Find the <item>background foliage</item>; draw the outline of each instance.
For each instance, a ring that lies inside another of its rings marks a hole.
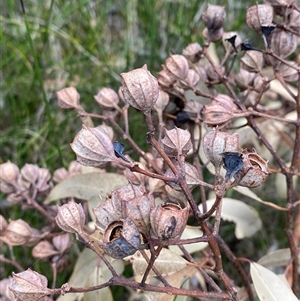
[[[93,1],[89,0],[63,1],[59,0],[37,1],[30,0],[25,2],[26,16],[22,11],[21,2],[8,0],[1,4],[1,31],[0,35],[1,55],[1,89],[0,108],[1,112],[0,127],[0,163],[10,160],[20,167],[27,163],[31,163],[54,170],[62,166],[66,167],[75,156],[68,145],[81,127],[80,120],[73,111],[63,111],[57,107],[55,92],[67,86],[74,85],[80,93],[83,105],[87,111],[98,113],[93,97],[101,87],[107,86],[118,89],[121,81],[119,74],[146,64],[154,76],[161,67],[161,63],[172,53],[181,53],[182,49],[192,42],[202,43],[202,31],[204,27],[201,21],[201,14],[208,1],[159,0],[155,1],[148,0],[142,1],[133,0],[121,1]],[[261,213],[264,227],[256,236],[239,241],[235,238],[232,223],[223,221],[221,233],[237,256],[242,256],[257,260],[271,248],[286,247],[286,239],[283,232],[284,214],[271,208],[254,204]],[[251,38],[253,34],[245,23],[246,7],[253,5],[255,1],[228,1],[223,1],[227,14],[225,30],[237,30],[242,38]],[[130,123],[141,124],[142,117],[131,109]],[[138,133],[132,133],[133,137],[139,145],[145,144],[144,138]],[[9,212],[10,217],[14,218],[19,213]],[[34,268],[39,271],[38,262]],[[42,222],[37,217],[36,224]],[[218,1],[209,1],[215,5]],[[30,216],[31,222],[36,217]],[[18,255],[25,258],[24,254]]]

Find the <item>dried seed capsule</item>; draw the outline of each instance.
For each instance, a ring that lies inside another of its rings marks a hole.
[[[126,219],[115,221],[108,225],[104,232],[103,239],[103,243],[99,244],[102,249],[110,256],[117,259],[120,259],[133,254],[138,250],[145,247],[141,247],[141,241],[140,234],[137,228],[134,223],[129,219],[131,218],[126,218]]]
[[[80,96],[75,87],[67,87],[69,88],[65,88],[57,92],[58,104],[58,106],[64,109],[69,109],[78,108],[80,105]]]
[[[125,101],[133,107],[143,112],[148,114],[157,100],[159,93],[159,89],[157,80],[148,70],[146,64],[141,68],[135,69],[126,73],[120,73],[123,80],[122,86],[122,90]]]
[[[298,44],[298,37],[290,32],[278,29],[277,29],[272,33],[271,38],[271,47],[274,52],[274,53],[283,58],[285,58],[292,54],[296,49]]]
[[[238,48],[239,48],[242,41],[240,37],[237,32],[225,32],[223,35],[222,39],[223,45],[226,51],[226,52],[230,53],[234,51],[234,52],[238,52]]]
[[[261,4],[259,5],[254,5],[247,9],[246,20],[248,26],[253,30],[260,34],[262,33],[261,28],[263,26],[268,26],[272,25],[273,17],[273,7],[267,4]]]
[[[234,117],[235,115],[234,113],[238,111],[237,107],[234,103],[233,99],[228,96],[224,94],[218,94],[212,101],[209,105],[205,105],[204,113],[205,119],[205,123],[209,125],[218,125],[228,121]]]
[[[161,87],[170,88],[171,88],[176,81],[176,79],[172,76],[170,76],[170,72],[165,70],[163,70],[158,73],[158,79],[157,77],[158,82]]]
[[[241,68],[240,67],[240,71],[235,76],[235,82],[238,88],[242,91],[246,90],[252,82],[255,76],[255,73],[249,72],[248,71]]]
[[[117,107],[119,100],[118,94],[112,89],[110,88],[105,87],[101,89],[100,89],[98,93],[94,97],[94,98],[103,108],[108,109],[113,109]]]
[[[151,224],[153,230],[156,235],[161,239],[166,240],[180,236],[186,226],[189,213],[188,206],[182,209],[179,205],[171,203],[165,203],[158,206],[152,211],[150,216]]]
[[[245,52],[244,56],[241,59],[241,67],[246,70],[250,72],[259,72],[262,68],[264,65],[264,58],[262,53],[254,50],[248,50],[250,51]]]
[[[114,161],[116,158],[114,155],[114,150],[113,145],[110,139],[105,130],[101,126],[94,128],[90,128],[83,125],[83,127],[80,132],[78,132],[70,146],[76,154],[78,162],[84,165],[97,167],[102,166],[108,162]]]
[[[17,274],[13,273],[12,283],[11,284],[10,289],[18,300],[26,301],[39,300],[43,297],[51,294],[51,290],[47,288],[48,282],[47,278],[44,276],[35,272],[30,269],[25,271]]]
[[[58,206],[58,212],[56,218],[55,217],[56,222],[61,229],[67,232],[73,233],[77,233],[79,234],[83,232],[83,228],[85,223],[85,214],[84,212],[81,204],[77,204],[73,199],[69,202],[61,206]]]
[[[250,154],[246,148],[243,152],[243,165],[241,169],[234,175],[236,185],[238,185],[252,188],[260,185],[266,180],[269,175],[267,162],[258,155],[254,149]]]
[[[9,161],[2,164],[0,164],[0,189],[2,192],[7,194],[12,193],[16,191],[15,185],[19,176],[19,168],[14,164]]]
[[[191,136],[188,130],[184,130],[176,127],[174,129],[170,130],[165,130],[165,135],[163,139],[162,138],[162,143],[164,150],[169,156],[176,157],[182,155],[187,155],[187,154],[192,148]]]
[[[33,231],[33,229],[29,226],[30,225],[21,219],[19,219],[14,221],[10,221],[5,230],[5,231],[1,237],[1,240],[7,244],[11,246],[16,246],[25,245],[30,239],[32,235]]]
[[[52,256],[57,255],[60,253],[59,251],[55,249],[53,245],[47,241],[40,241],[32,250],[32,255],[34,258],[41,259],[47,259]]]
[[[200,176],[198,171],[196,167],[186,162],[183,163],[183,167],[178,165],[180,164],[176,161],[175,160],[174,164],[180,171],[180,172],[184,174],[185,178],[187,184],[191,190],[202,183],[199,179],[200,179]],[[165,173],[164,175],[168,177],[174,177],[174,174],[170,168],[168,168]],[[181,190],[180,186],[177,184],[173,182],[169,183],[169,184],[173,189],[177,190]]]
[[[191,43],[193,44],[189,44],[186,48],[183,49],[182,53],[190,62],[195,63],[199,61],[201,59],[202,55],[202,47],[197,43]]]
[[[205,28],[203,31],[203,35],[207,41],[208,40],[210,42],[216,42],[222,39],[224,32],[223,28],[220,28],[216,30],[212,30]]]
[[[207,8],[202,15],[202,19],[206,27],[210,30],[216,30],[220,29],[223,25],[226,17],[225,7],[221,6],[213,5],[208,4]]]
[[[298,66],[296,62],[290,61],[288,61],[289,65],[291,65],[295,67],[296,69],[290,67],[290,66],[287,65],[282,63],[280,66],[279,70],[282,75],[283,76],[285,81],[290,82],[294,82],[298,80],[299,76],[298,72],[297,71]]]
[[[182,55],[174,54],[176,55],[172,55],[168,58],[167,59],[165,63],[165,66],[169,72],[177,78],[183,80],[185,80],[188,75],[188,72],[189,68],[188,63],[185,57]]]
[[[216,128],[211,131],[205,134],[203,138],[203,146],[204,152],[206,156],[209,160],[215,167],[216,171],[216,175],[219,175],[223,163],[223,159],[221,154],[227,152],[236,152],[238,148],[239,138],[238,134],[230,134],[225,132],[221,132]]]

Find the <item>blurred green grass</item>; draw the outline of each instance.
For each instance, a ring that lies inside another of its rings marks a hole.
[[[20,166],[26,163],[34,163],[52,170],[68,164],[74,157],[69,145],[81,125],[74,112],[60,110],[57,106],[55,92],[69,85],[74,85],[78,89],[84,107],[91,112],[98,112],[93,97],[101,87],[108,86],[117,89],[120,84],[120,73],[147,64],[152,73],[159,71],[164,60],[172,52],[179,53],[191,42],[202,42],[201,34],[203,27],[201,20],[201,14],[207,3],[206,1],[171,1],[167,0],[155,1],[148,0],[144,1],[131,0],[125,1],[93,1],[89,0],[67,1],[25,1],[25,16],[22,11],[21,2],[9,0],[2,3],[0,40],[1,48],[1,98],[0,103],[1,115],[0,162],[10,160]],[[243,30],[245,26],[245,3],[224,0],[227,12],[226,30]],[[133,114],[130,118],[131,124],[140,119]],[[213,4],[218,1],[208,1]]]
[[[33,163],[52,170],[69,164],[75,157],[69,145],[81,127],[81,123],[75,112],[58,109],[55,92],[70,85],[74,85],[80,93],[82,104],[87,111],[96,113],[99,111],[93,97],[101,87],[107,86],[117,89],[121,82],[119,74],[146,64],[154,75],[161,69],[161,65],[171,52],[180,53],[189,43],[196,42],[202,43],[202,31],[204,27],[201,21],[201,14],[207,3],[218,4],[219,1],[150,0],[140,1],[135,0],[119,1],[93,1],[89,0],[65,1],[59,0],[37,1],[29,0],[25,2],[26,16],[22,13],[21,2],[8,0],[1,4],[0,19],[1,23],[0,42],[1,47],[0,144],[0,163],[10,160],[21,167],[26,163]],[[276,213],[268,208],[257,205],[257,209],[264,220],[264,229],[257,235],[241,242],[236,240],[233,235],[233,225],[224,223],[221,232],[237,255],[257,259],[273,245],[285,246],[284,227],[284,215],[280,212]],[[257,3],[253,0],[241,1],[228,0],[221,3],[226,6],[227,18],[224,29],[238,31],[243,39],[254,35],[248,28],[245,22],[246,8]],[[130,124],[142,124],[142,116],[131,110]],[[132,135],[139,145],[145,144],[145,138],[137,132],[132,131]],[[19,217],[18,212],[11,210],[7,212],[13,220]]]

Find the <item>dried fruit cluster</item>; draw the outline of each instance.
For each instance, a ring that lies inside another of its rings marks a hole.
[[[79,163],[72,163],[69,170],[59,169],[55,173],[52,181],[64,183],[79,176],[85,180],[82,165],[101,169],[101,173],[91,172],[100,177],[108,163],[115,171],[115,176],[125,175],[128,183],[119,185],[104,199],[97,197],[97,206],[89,208],[90,218],[95,222],[92,227],[87,224],[88,217],[84,206],[67,197],[80,197],[84,192],[69,193],[59,196],[61,206],[53,207],[40,201],[51,190],[50,175],[48,171],[29,164],[20,169],[10,162],[0,165],[1,191],[8,194],[8,202],[38,209],[49,221],[49,227],[41,230],[34,229],[21,220],[7,222],[2,217],[0,239],[9,246],[34,245],[33,257],[47,259],[57,268],[62,265],[63,258],[70,245],[70,235],[57,232],[56,224],[65,232],[76,233],[78,239],[97,254],[110,272],[111,278],[96,288],[100,289],[115,284],[144,290],[209,299],[214,298],[237,300],[237,289],[231,276],[223,270],[221,249],[233,264],[239,274],[244,286],[240,291],[246,290],[251,301],[255,298],[247,273],[219,234],[222,207],[228,190],[242,186],[247,188],[238,191],[250,196],[249,188],[257,187],[264,183],[274,169],[286,177],[286,204],[284,208],[271,204],[274,208],[286,211],[288,247],[291,253],[289,282],[295,294],[298,290],[298,262],[296,240],[293,234],[297,201],[299,192],[294,185],[295,174],[299,176],[300,154],[300,113],[299,54],[296,61],[292,61],[299,42],[299,27],[300,9],[291,1],[267,1],[267,4],[254,5],[247,10],[246,21],[249,27],[263,38],[265,49],[256,48],[249,40],[242,41],[237,32],[224,32],[225,7],[209,5],[201,17],[205,26],[203,33],[205,40],[202,46],[197,43],[190,44],[179,54],[174,54],[167,58],[156,78],[148,70],[146,66],[121,74],[123,81],[118,93],[109,88],[102,88],[94,98],[100,106],[101,114],[89,114],[81,107],[79,94],[73,86],[57,92],[59,106],[64,109],[75,109],[82,118],[83,126],[70,145]],[[168,281],[167,273],[162,272],[156,264],[157,258],[172,246],[178,246],[187,261],[194,265],[192,275],[199,273],[210,289],[204,288],[199,284],[192,290],[172,286]],[[53,293],[88,292],[96,287],[77,289],[66,285],[59,289],[48,289],[46,279],[34,272],[29,270],[13,276],[11,291],[22,300],[33,300]],[[147,263],[140,281],[126,279],[119,275],[111,262],[111,258],[129,260],[133,265],[139,256]],[[132,112],[131,106],[143,114],[148,130],[144,135],[150,149],[147,153],[139,147],[131,137],[130,116]],[[180,238],[188,228],[189,217],[193,217],[202,232],[196,237]],[[201,242],[208,243],[207,251],[203,253],[201,259],[187,250],[187,246]],[[210,51],[215,43],[221,39],[223,44],[222,60]],[[151,271],[164,286],[155,285],[149,280]],[[214,197],[211,207],[207,206],[208,194],[214,192]],[[103,123],[97,126],[93,125],[92,117],[101,119]],[[204,178],[204,171],[207,167],[214,177]],[[139,163],[132,159],[127,152],[139,156]],[[280,139],[290,142],[287,146],[280,145]],[[215,218],[213,225],[209,219],[213,214]],[[127,148],[121,142],[121,138],[126,140]],[[264,298],[258,288],[257,293],[260,298]],[[210,278],[212,270],[217,279]],[[123,128],[119,122],[121,118],[124,123]],[[298,80],[298,91],[294,86]]]

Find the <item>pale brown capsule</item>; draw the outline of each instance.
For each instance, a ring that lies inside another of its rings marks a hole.
[[[128,211],[128,207],[135,206],[138,212],[133,212],[134,216],[138,216],[140,211],[137,223],[142,223],[141,219],[145,217],[151,205],[152,199],[142,199],[147,196],[145,189],[143,185],[138,185],[128,184],[123,186],[117,190],[112,192],[111,198],[106,199],[103,203],[93,210],[96,218],[96,222],[102,231],[111,223],[114,221],[123,219],[123,218],[127,217]],[[141,206],[138,206],[138,201],[142,200]],[[133,202],[136,205],[132,205]],[[144,223],[147,224],[147,222]]]
[[[240,45],[242,42],[241,38],[240,37],[237,32],[225,32],[222,37],[222,39],[223,45],[227,53],[229,53],[236,52],[240,46]]]
[[[105,87],[101,89],[100,89],[98,93],[94,97],[94,98],[103,108],[108,109],[113,109],[117,107],[119,100],[118,94],[112,89],[110,88]]]
[[[72,242],[71,241],[71,237],[69,233],[65,233],[60,235],[55,236],[52,240],[52,242],[54,246],[59,252],[61,254],[62,254],[70,247]]]
[[[170,88],[171,88],[176,81],[176,79],[172,76],[170,76],[170,72],[165,70],[163,70],[158,73],[158,79],[157,77],[158,82],[161,87]]]
[[[293,82],[297,81],[299,77],[299,73],[297,71],[298,66],[296,62],[292,61],[288,61],[289,65],[291,65],[295,67],[296,69],[289,67],[291,66],[289,66],[285,64],[281,64],[279,70],[281,74],[284,78],[285,81],[289,82]],[[300,19],[299,20],[300,22]]]
[[[80,132],[78,132],[73,141],[71,145],[72,150],[76,153],[78,162],[84,165],[97,167],[102,166],[107,163],[116,160],[114,153],[114,148],[112,142],[106,132],[102,127],[90,128],[83,125],[83,127]]]
[[[153,106],[157,100],[159,93],[159,89],[157,80],[148,70],[146,64],[141,68],[135,69],[126,73],[120,73],[123,80],[122,85],[122,90],[125,101],[130,105],[135,108],[145,113],[150,113]]]
[[[267,4],[260,4],[258,5],[254,5],[247,9],[246,20],[248,26],[253,30],[260,34],[262,33],[261,28],[263,26],[270,26],[272,25],[273,17],[273,7]]]
[[[255,150],[249,153],[246,148],[243,152],[243,165],[241,169],[234,175],[235,181],[237,185],[243,186],[251,188],[256,187],[262,184],[266,180],[269,175],[268,168],[268,162],[266,161],[257,154]]]
[[[217,127],[211,131],[205,134],[203,138],[203,146],[204,152],[206,156],[209,160],[215,167],[216,171],[216,175],[220,175],[220,170],[223,164],[222,153],[227,152],[236,152],[238,148],[239,142],[239,134],[231,134],[224,132],[220,132]]]
[[[223,28],[220,28],[216,30],[210,30],[207,28],[206,27],[203,31],[203,36],[210,42],[216,42],[222,39],[224,32]]]
[[[49,295],[51,292],[51,290],[47,288],[48,282],[47,278],[44,276],[35,272],[30,269],[25,271],[17,274],[13,273],[12,283],[11,284],[10,289],[18,300],[27,301],[38,300],[45,296]]]
[[[168,155],[172,157],[176,157],[182,155],[187,155],[187,154],[192,148],[191,136],[188,130],[184,130],[176,127],[174,129],[170,130],[165,130],[165,135],[163,139],[162,138],[162,143],[164,150]]]
[[[169,72],[173,74],[176,78],[183,80],[185,80],[188,75],[188,72],[189,68],[188,63],[185,57],[182,55],[174,54],[176,55],[172,55],[168,58],[167,59],[165,63],[165,66]]]
[[[171,203],[165,203],[158,206],[152,211],[150,216],[151,224],[153,231],[160,239],[164,240],[168,240],[168,239],[177,237],[181,235],[186,226],[189,213],[188,206],[182,209],[179,205]]]
[[[65,88],[57,92],[58,104],[58,106],[64,109],[69,109],[78,108],[80,104],[80,96],[75,87],[67,87],[69,88]]]
[[[2,164],[0,164],[0,189],[2,192],[7,194],[12,193],[16,191],[16,187],[15,186],[20,173],[18,167],[14,164],[9,161]]]
[[[30,239],[32,235],[33,231],[29,224],[22,220],[23,219],[19,219],[14,221],[10,221],[5,230],[3,234],[0,238],[3,242],[11,246],[16,246],[25,245]]]
[[[271,35],[271,42],[270,42],[272,50],[274,51],[274,53],[283,58],[285,58],[292,54],[296,49],[298,44],[298,37],[290,32],[278,29],[276,29]]]
[[[183,49],[182,53],[190,62],[195,63],[199,61],[201,59],[202,55],[202,47],[197,43],[191,43],[193,44],[189,44],[186,48]]]
[[[202,15],[202,19],[206,27],[210,30],[215,30],[219,29],[223,26],[226,16],[225,7],[221,6],[214,5],[208,4],[207,8]]]
[[[222,124],[234,118],[235,114],[234,113],[239,110],[238,109],[236,105],[234,103],[233,99],[228,96],[224,94],[218,94],[212,101],[209,105],[205,105],[204,110],[205,123],[209,125],[217,125]]]
[[[68,202],[68,203],[61,206],[58,206],[58,211],[57,215],[55,219],[58,226],[63,230],[67,232],[73,233],[77,233],[79,234],[83,232],[83,228],[85,223],[85,214],[81,204],[77,204],[72,198],[72,200]]]
[[[240,70],[235,76],[235,82],[238,88],[242,91],[246,90],[252,82],[255,76],[255,73],[251,72],[248,72],[247,70],[240,68]]]
[[[250,51],[246,51],[244,55],[241,59],[241,67],[246,70],[250,72],[259,72],[262,68],[264,65],[264,58],[262,53],[254,50],[248,50]]]
[[[185,162],[183,163],[183,167],[178,165],[180,164],[176,161],[175,160],[174,164],[180,171],[183,175],[184,173],[185,179],[187,184],[191,190],[202,183],[199,179],[200,179],[200,176],[198,171],[196,167],[189,163]],[[180,186],[177,184],[173,182],[169,183],[169,184],[173,189],[177,190],[181,190]],[[164,175],[170,177],[174,177],[174,174],[170,168],[168,168],[165,173]]]
[[[186,112],[190,118],[198,118],[200,115],[200,113],[203,108],[203,104],[199,103],[201,102],[191,100],[186,103],[184,110],[184,112]]]
[[[210,65],[205,68],[207,77],[209,80],[217,82],[220,82],[220,78],[218,74],[214,69],[212,65]],[[220,70],[223,75],[225,71],[225,68],[224,67],[220,67]]]
[[[8,225],[7,221],[5,219],[1,214],[0,217],[0,236],[2,236],[2,235],[6,229]]]
[[[32,250],[32,255],[34,258],[41,259],[48,259],[48,258],[59,254],[60,252],[54,248],[54,247],[50,242],[46,241],[40,241]]]

